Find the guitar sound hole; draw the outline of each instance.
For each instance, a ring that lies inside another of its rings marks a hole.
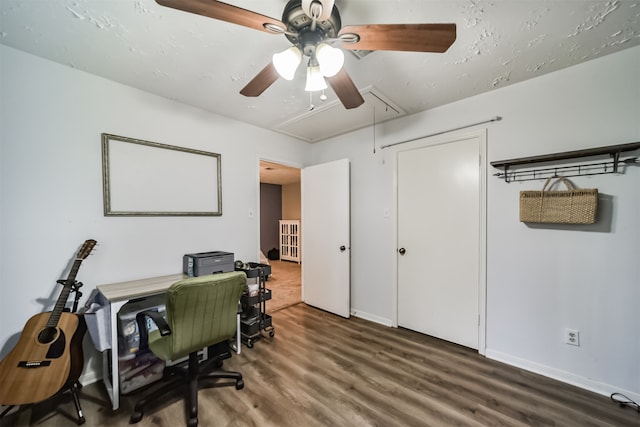
[[[39,333],[38,337],[38,341],[42,344],[46,344],[50,343],[54,341],[57,335],[57,329],[53,327],[46,327]]]

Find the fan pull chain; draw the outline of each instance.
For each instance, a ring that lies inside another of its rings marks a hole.
[[[376,124],[375,105],[373,108],[373,154],[377,153],[376,152],[376,135],[375,128]]]
[[[313,93],[311,90],[309,93],[309,99],[310,97],[309,103],[310,101],[309,110],[310,111],[314,110],[315,106],[314,107],[312,97]]]

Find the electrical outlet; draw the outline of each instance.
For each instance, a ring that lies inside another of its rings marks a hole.
[[[579,337],[580,332],[578,330],[572,329],[567,329],[569,328],[565,329],[565,343],[570,345],[579,346],[580,346],[580,335]]]

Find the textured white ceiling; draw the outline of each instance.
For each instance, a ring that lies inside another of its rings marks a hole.
[[[0,43],[65,65],[260,127],[277,130],[283,124],[309,112],[309,94],[304,91],[304,67],[300,67],[294,81],[279,80],[258,98],[246,98],[238,93],[270,60],[272,54],[290,46],[284,35],[274,35],[160,6],[152,0],[2,0],[0,7]],[[374,87],[376,91],[408,114],[421,111],[521,81],[640,44],[640,1],[631,1],[451,0],[336,0],[344,25],[375,23],[457,23],[457,40],[445,54],[377,51],[361,59],[347,53],[345,67],[359,89]],[[228,3],[280,19],[286,0],[229,0]],[[313,142],[337,133],[330,123],[308,120]],[[319,108],[322,104],[316,93],[311,102]],[[337,101],[329,88],[327,104]],[[358,116],[355,112],[344,110],[345,117]]]

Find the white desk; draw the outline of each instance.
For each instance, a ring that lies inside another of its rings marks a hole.
[[[97,289],[105,297],[109,304],[111,337],[111,355],[109,359],[103,352],[103,362],[104,382],[112,402],[114,411],[119,408],[120,387],[119,385],[118,340],[117,315],[122,307],[131,300],[164,293],[174,282],[188,278],[184,273],[164,276],[154,277],[131,281],[108,284],[98,285]],[[239,354],[241,350],[240,315],[237,319],[237,341],[235,351]],[[111,376],[109,379],[109,362],[111,366]]]

